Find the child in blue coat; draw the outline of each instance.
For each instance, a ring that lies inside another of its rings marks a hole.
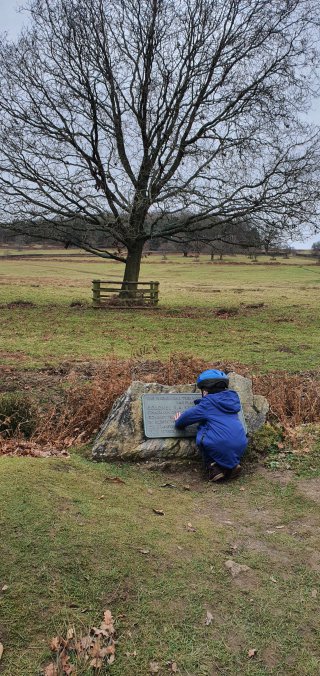
[[[195,423],[199,423],[196,439],[197,444],[204,460],[205,467],[209,474],[209,481],[234,478],[241,472],[240,460],[246,449],[248,442],[246,432],[238,414],[241,410],[241,404],[238,394],[234,391],[228,389],[229,381],[227,375],[222,371],[210,369],[201,373],[197,379],[197,386],[201,389],[202,398],[195,401],[195,406],[188,409],[181,414],[177,413],[175,417],[175,425],[177,429],[182,429]]]

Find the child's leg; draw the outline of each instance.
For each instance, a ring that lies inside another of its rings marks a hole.
[[[234,479],[240,474],[241,470],[240,464],[238,464],[231,469],[223,466],[215,461],[213,456],[214,454],[212,450],[207,448],[203,443],[200,443],[198,447],[202,457],[205,478],[210,481],[216,482],[225,479],[229,480]]]
[[[198,447],[202,458],[203,464],[203,471],[205,479],[211,481],[218,481],[224,478],[226,469],[227,468],[223,468],[214,461],[212,457],[212,453],[207,449],[203,443],[200,443]]]
[[[209,481],[213,481],[214,482],[219,481],[225,478],[226,477],[226,473],[228,470],[215,462],[212,462],[209,467],[208,470],[208,477]]]
[[[241,473],[242,469],[240,464],[237,464],[236,466],[231,469],[226,470],[225,477],[226,480],[231,480],[237,478]]]

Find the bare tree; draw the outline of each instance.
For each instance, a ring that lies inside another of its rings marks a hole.
[[[0,87],[0,190],[2,221],[12,230],[69,242],[101,256],[115,258],[125,263],[125,280],[138,281],[142,248],[149,238],[173,237],[180,232],[199,233],[208,226],[208,216],[220,227],[248,217],[291,231],[306,223],[316,223],[319,191],[319,133],[301,122],[301,113],[314,93],[318,34],[315,19],[318,13],[318,0],[116,0],[31,0],[30,25],[13,44],[4,39],[0,51],[2,79]],[[128,251],[124,257],[95,244],[104,235]]]

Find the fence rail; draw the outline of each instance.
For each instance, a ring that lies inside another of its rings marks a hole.
[[[105,307],[110,308],[114,307],[119,308],[125,308],[132,307],[135,309],[142,309],[148,307],[157,307],[159,299],[159,281],[139,282],[127,282],[112,280],[93,280],[92,285],[92,303],[94,308],[100,308]]]

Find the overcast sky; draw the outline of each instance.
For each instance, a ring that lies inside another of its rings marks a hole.
[[[20,0],[0,0],[0,29],[1,33],[6,32],[10,38],[15,38],[27,20],[24,12],[18,10],[25,4]],[[290,242],[290,244],[298,248],[310,248],[313,242],[320,240],[320,234],[303,240]],[[320,122],[320,103],[318,99],[314,104],[310,116],[313,121],[319,124]]]

